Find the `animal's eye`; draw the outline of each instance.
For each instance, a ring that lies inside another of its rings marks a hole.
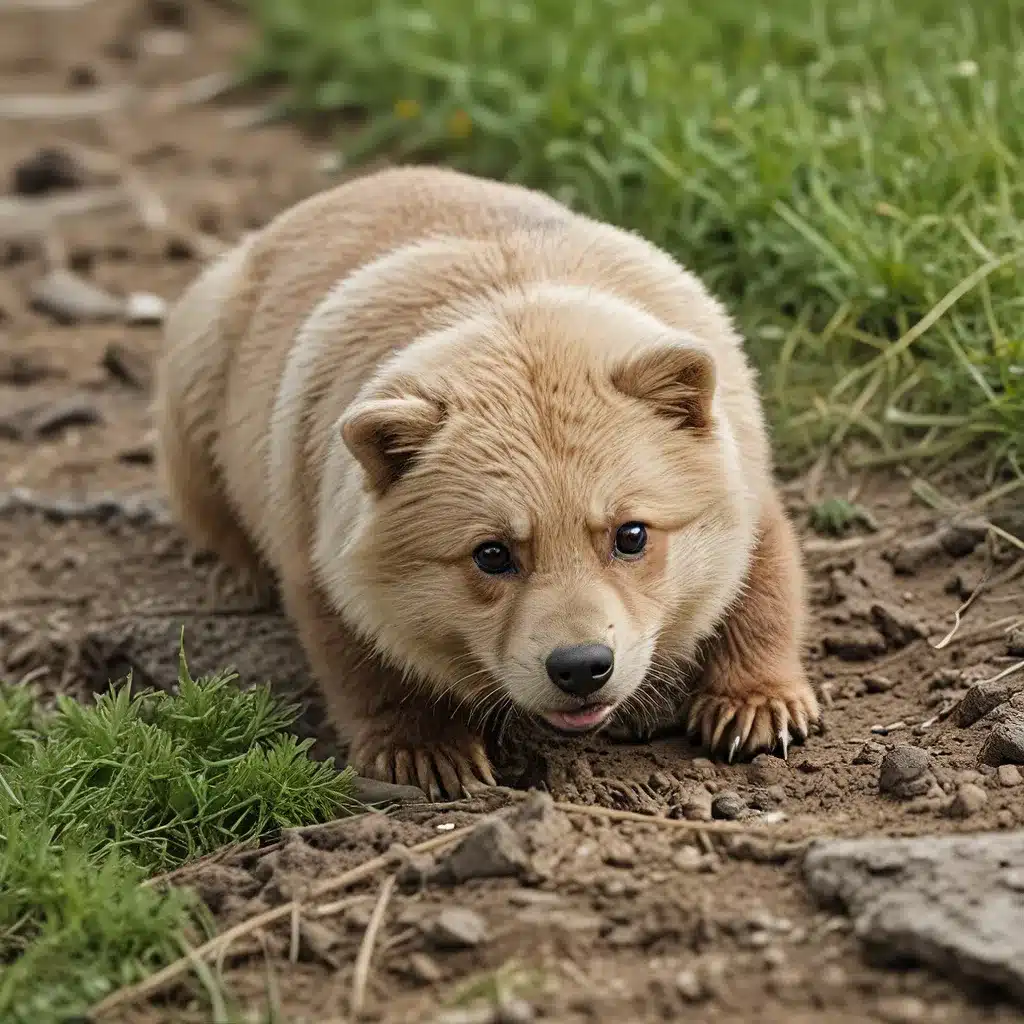
[[[486,541],[478,546],[473,553],[473,558],[476,565],[481,571],[490,575],[499,575],[513,572],[515,568],[512,553],[506,545],[496,541]]]
[[[629,522],[620,526],[616,532],[614,553],[618,557],[633,558],[642,554],[646,548],[648,537],[647,530],[644,524],[637,522]]]

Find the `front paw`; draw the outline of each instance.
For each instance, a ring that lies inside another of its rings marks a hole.
[[[712,756],[725,757],[731,763],[737,758],[748,758],[760,752],[777,751],[786,759],[790,742],[806,740],[811,724],[818,722],[820,715],[818,701],[802,670],[795,670],[790,674],[775,678],[730,679],[726,682],[709,681],[707,689],[695,696],[690,706],[687,719],[687,732],[691,739],[698,739]]]
[[[350,748],[349,762],[360,776],[400,785],[418,786],[431,800],[469,796],[483,788],[497,785],[481,740],[468,733],[462,737],[430,743],[410,744],[375,730],[357,737]]]

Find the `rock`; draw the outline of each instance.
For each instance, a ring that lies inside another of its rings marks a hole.
[[[874,694],[886,692],[890,691],[895,685],[893,681],[886,677],[878,675],[866,675],[862,680],[867,693]]]
[[[711,810],[713,819],[728,820],[737,820],[748,809],[746,803],[736,792],[727,790],[716,795],[712,801]]]
[[[934,779],[930,770],[931,758],[928,752],[920,748],[908,745],[897,745],[885,754],[881,762],[879,777],[879,788],[880,792],[904,799],[922,795],[930,789]]]
[[[415,980],[425,984],[434,984],[442,979],[443,973],[438,964],[426,954],[419,952],[413,952],[408,959],[406,973]]]
[[[681,802],[670,809],[669,817],[694,821],[712,821],[712,796],[707,791],[697,790],[687,795]]]
[[[612,835],[605,844],[602,853],[602,858],[605,864],[613,867],[624,868],[629,868],[634,866],[636,862],[635,854],[631,846],[624,840]]]
[[[495,1024],[531,1024],[537,1018],[532,1005],[525,1000],[517,998],[504,998],[498,1008]]]
[[[702,861],[703,855],[695,846],[687,845],[682,847],[673,854],[672,859],[673,866],[679,870],[684,871],[696,871],[700,866]]]
[[[1011,632],[1008,639],[1008,654],[1013,657],[1024,657],[1024,628],[1018,628]]]
[[[853,662],[870,660],[885,653],[887,649],[885,641],[873,630],[862,629],[828,634],[822,640],[825,653],[845,661]]]
[[[392,850],[399,860],[399,866],[396,875],[397,884],[406,889],[422,889],[437,875],[437,865],[433,856],[429,853],[411,851],[400,844],[395,844]]]
[[[953,800],[948,809],[949,816],[954,818],[965,819],[981,810],[987,803],[987,795],[984,789],[974,783],[966,783],[959,786]]]
[[[469,908],[457,907],[447,907],[440,912],[430,929],[430,937],[437,946],[443,949],[456,949],[471,948],[480,944],[486,938],[487,930],[486,922],[482,916]]]
[[[142,355],[117,342],[112,342],[106,346],[101,366],[113,377],[124,384],[142,391],[148,391],[151,385],[152,375],[149,361]]]
[[[1019,769],[1014,765],[1010,764],[1000,765],[997,771],[996,776],[1000,785],[1006,788],[1011,788],[1020,785],[1024,778]]]
[[[953,975],[996,986],[1024,1004],[1024,891],[1014,888],[1013,881],[1024,869],[1024,829],[1013,832],[964,836],[821,841],[812,844],[803,862],[804,876],[814,894],[827,905],[841,905],[854,919],[854,932],[885,964],[902,965],[909,961],[929,965],[944,975]]]
[[[102,423],[103,419],[96,405],[85,396],[72,396],[43,407],[34,414],[29,421],[28,428],[30,433],[39,438],[50,438],[70,428],[96,425]]]
[[[53,317],[57,322],[65,325],[116,319],[122,314],[123,304],[120,300],[66,269],[58,267],[31,288],[31,306],[37,310]]]
[[[714,763],[708,758],[698,757],[691,760],[689,767],[694,776],[698,779],[705,780],[713,779],[717,777],[717,769]]]
[[[458,884],[470,879],[482,878],[509,877],[519,875],[529,867],[530,859],[519,838],[507,822],[498,818],[486,818],[478,823],[470,834],[439,862],[438,869],[438,878]]]
[[[872,620],[891,648],[900,649],[925,635],[924,630],[914,617],[904,610],[887,604],[874,603],[870,611]]]
[[[684,999],[690,1002],[699,1002],[716,996],[722,989],[727,963],[725,957],[717,954],[706,954],[678,973],[675,980],[677,990]]]
[[[987,532],[987,524],[980,521],[969,521],[962,523],[949,525],[927,536],[908,541],[900,545],[888,555],[894,571],[898,574],[912,575],[925,563],[944,553],[956,558],[968,556],[983,541]]]
[[[852,764],[857,765],[875,765],[880,764],[882,759],[886,753],[886,747],[878,742],[872,741],[868,741],[863,745],[858,753],[852,760]]]
[[[792,776],[787,761],[769,754],[762,753],[755,756],[750,763],[748,770],[748,777],[752,785],[770,787],[789,780]]]
[[[506,820],[527,852],[534,857],[536,867],[537,855],[555,856],[566,836],[573,832],[573,827],[565,814],[556,808],[551,793],[535,790],[508,815]]]
[[[12,177],[12,190],[15,194],[23,196],[40,196],[56,191],[80,188],[84,181],[83,169],[67,150],[50,146],[40,148],[31,156],[21,161],[14,166]]]
[[[772,811],[779,807],[785,800],[785,791],[780,785],[773,787],[760,787],[753,790],[748,794],[747,801],[749,808],[760,811]]]
[[[970,727],[1000,705],[1008,701],[1018,692],[1024,689],[1024,678],[1016,679],[1009,677],[997,682],[991,681],[978,683],[971,687],[956,706],[955,712],[957,724],[962,728]]]
[[[131,325],[158,325],[164,322],[167,312],[167,303],[159,296],[150,293],[136,292],[129,295],[126,301],[124,311],[124,320]]]
[[[979,754],[979,763],[997,767],[1004,765],[1024,765],[1024,716],[1015,715],[996,725],[984,743]]]
[[[404,785],[399,785],[357,776],[353,780],[353,797],[362,804],[403,803],[427,802],[427,796],[419,787]]]
[[[690,968],[680,971],[677,975],[675,981],[677,990],[684,999],[690,1002],[700,1001],[704,996],[704,990],[696,970]]]

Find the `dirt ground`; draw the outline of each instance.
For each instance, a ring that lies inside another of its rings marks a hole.
[[[1012,630],[1024,620],[1024,585],[1010,546],[979,530],[939,535],[942,524],[895,475],[842,481],[877,518],[879,531],[828,541],[804,530],[815,617],[808,660],[826,708],[826,728],[788,758],[760,757],[753,765],[713,765],[677,735],[638,745],[516,737],[496,753],[504,786],[545,789],[558,801],[662,817],[649,824],[541,807],[533,821],[507,791],[461,805],[412,806],[287,838],[276,847],[189,873],[223,928],[297,897],[304,910],[236,941],[222,962],[226,988],[249,1005],[277,1002],[286,1021],[348,1021],[353,991],[363,991],[363,1018],[384,1021],[527,1021],[884,1022],[1020,1020],[1019,1013],[993,993],[908,965],[879,965],[866,956],[845,917],[814,904],[800,875],[800,844],[819,836],[928,835],[1024,827],[1024,789],[1018,773],[978,762],[992,721],[965,724],[959,701],[973,685],[1012,670],[1022,657]],[[329,181],[337,169],[328,143],[266,120],[266,97],[237,91],[210,97],[246,41],[247,27],[231,4],[197,0],[96,0],[71,9],[0,10],[0,250],[0,674],[83,696],[132,669],[142,683],[168,685],[182,625],[193,670],[235,665],[248,682],[268,680],[308,700],[303,726],[324,754],[340,754],[319,715],[300,651],[286,622],[216,589],[210,562],[192,563],[173,527],[163,521],[149,451],[148,387],[160,327],[127,322],[120,300],[139,292],[172,300],[212,252]],[[432,878],[423,857],[411,857],[385,905],[365,982],[356,966],[386,871],[352,888],[340,906],[317,912],[316,885],[400,843],[410,847],[504,807],[530,862],[500,877]],[[113,1015],[130,1022],[204,1020],[198,981],[186,981]],[[110,308],[106,319],[53,310],[39,284],[61,267],[99,288]],[[908,744],[923,764],[880,793],[880,762],[887,752]],[[807,479],[786,485],[793,514],[805,523],[808,498],[827,485]],[[961,603],[988,574],[953,641],[936,651]],[[508,996],[497,1010],[472,1007],[498,985]]]

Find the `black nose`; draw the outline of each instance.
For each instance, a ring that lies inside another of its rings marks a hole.
[[[558,647],[550,653],[545,663],[548,674],[552,682],[565,692],[578,697],[586,697],[600,689],[611,676],[614,665],[614,653],[609,646],[598,644]]]

